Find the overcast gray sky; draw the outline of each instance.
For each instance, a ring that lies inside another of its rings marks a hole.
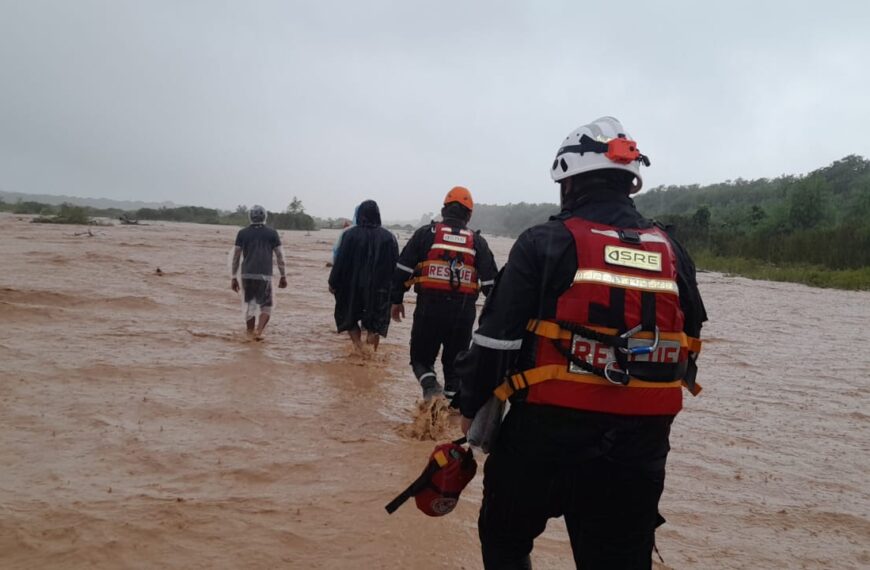
[[[468,185],[478,203],[557,201],[557,191],[547,171],[560,142],[571,130],[604,114],[618,117],[653,163],[645,172],[645,187],[808,172],[849,154],[870,155],[870,1],[856,0],[600,2],[562,1],[244,1],[0,0],[0,190],[159,201],[227,208],[258,203],[281,210],[296,194],[312,215],[348,217],[361,199],[377,199],[386,219],[417,219],[422,212],[437,210],[446,191],[455,184]]]

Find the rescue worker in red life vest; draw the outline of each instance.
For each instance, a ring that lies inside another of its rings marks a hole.
[[[454,370],[454,361],[459,352],[468,348],[476,314],[475,303],[481,291],[486,295],[493,285],[497,270],[494,258],[485,239],[478,233],[467,228],[474,206],[471,194],[465,187],[455,187],[446,195],[442,212],[442,222],[433,222],[418,229],[401,252],[393,278],[392,293],[392,318],[399,323],[405,315],[403,301],[404,293],[412,284],[417,295],[410,344],[410,356],[412,369],[423,390],[423,398],[428,400],[443,393],[449,399],[453,400],[460,386]],[[434,364],[440,348],[445,387],[438,382]]]
[[[664,521],[657,509],[663,489],[671,423],[682,406],[682,384],[697,393],[695,360],[701,345],[698,337],[706,315],[690,257],[660,226],[640,216],[630,196],[641,188],[640,164],[650,164],[618,120],[605,116],[572,132],[561,144],[551,168],[552,178],[560,184],[562,213],[520,235],[483,310],[471,347],[455,361],[462,385],[460,407],[463,431],[467,433],[475,415],[492,396],[512,403],[485,464],[484,493],[478,523],[485,569],[531,569],[530,551],[550,518],[564,516],[577,568],[614,570],[650,568],[656,527]]]

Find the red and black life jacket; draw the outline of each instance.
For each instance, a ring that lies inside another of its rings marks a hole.
[[[467,229],[454,228],[442,223],[433,224],[434,239],[426,259],[417,265],[412,279],[407,282],[408,285],[414,284],[418,293],[422,291],[435,291],[473,295],[479,291],[479,283],[476,265],[476,252],[474,244],[474,232]]]
[[[517,390],[528,388],[525,401],[591,411],[630,415],[674,415],[682,408],[682,384],[696,395],[701,389],[695,382],[695,359],[701,348],[701,341],[683,333],[684,315],[680,305],[675,256],[668,236],[658,226],[646,229],[622,229],[571,217],[564,224],[574,237],[578,268],[572,286],[558,299],[555,319],[529,321],[527,329],[537,336],[536,367],[511,376],[495,391],[498,398],[505,399]]]

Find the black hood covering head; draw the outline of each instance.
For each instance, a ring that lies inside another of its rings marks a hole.
[[[445,221],[450,220],[454,220],[463,224],[467,224],[471,217],[472,211],[458,202],[452,202],[443,206],[441,211],[442,217]]]
[[[381,218],[378,205],[374,200],[365,200],[359,205],[357,213],[357,224],[361,226],[376,227],[381,227]]]
[[[579,174],[563,181],[560,187],[561,208],[571,210],[579,203],[583,203],[591,199],[595,201],[598,197],[616,194],[629,197],[635,176],[627,171],[615,169],[602,169]]]

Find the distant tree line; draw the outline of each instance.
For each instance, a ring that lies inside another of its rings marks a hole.
[[[90,223],[92,217],[118,218],[122,216],[134,220],[151,220],[228,225],[248,225],[247,206],[241,205],[231,212],[196,206],[185,206],[170,208],[143,208],[133,211],[127,211],[119,209],[102,209],[84,206],[74,206],[70,204],[52,205],[29,201],[20,201],[9,204],[0,200],[0,211],[7,211],[19,214],[37,214],[43,217],[38,221],[62,223]],[[266,224],[277,229],[296,230],[312,230],[317,229],[314,219],[305,212],[301,201],[295,197],[285,212],[270,212]]]
[[[46,216],[38,216],[30,221],[38,223],[77,224],[83,225],[95,223],[88,214],[85,208],[67,203],[61,203],[57,208],[56,213]]]
[[[676,236],[691,252],[713,257],[750,259],[769,264],[795,264],[816,266],[832,270],[845,270],[870,267],[870,161],[854,154],[803,176],[785,175],[773,179],[737,180],[704,186],[660,186],[635,197],[637,208],[646,216],[671,226]],[[470,226],[489,234],[515,237],[527,228],[545,221],[560,210],[557,205],[518,203],[504,206],[477,204]]]
[[[511,237],[516,237],[526,229],[532,226],[545,222],[551,216],[558,213],[560,209],[558,205],[549,203],[541,203],[537,204],[521,202],[516,204],[500,205],[476,204],[474,210],[470,226],[487,234]]]
[[[692,251],[699,251],[722,257],[739,257],[773,263],[793,263],[815,265],[837,270],[870,267],[870,162],[859,156],[851,155],[803,176],[782,176],[774,179],[738,180],[706,186],[662,186],[641,195],[635,200],[638,208],[647,216],[673,226],[678,239]]]
[[[661,186],[641,194],[635,201],[642,214],[672,226],[678,239],[694,253],[721,258],[744,258],[770,264],[806,264],[834,270],[870,268],[870,161],[855,155],[851,155],[803,176],[784,175],[773,179],[738,180],[704,186]],[[67,219],[81,220],[90,216],[117,217],[123,214],[136,219],[238,225],[248,224],[247,208],[241,205],[233,212],[190,206],[171,208],[142,208],[133,212],[85,207],[74,211],[68,205],[54,206],[37,202],[19,201],[11,205],[0,201],[0,211],[58,217],[64,206]],[[514,237],[529,227],[543,222],[560,209],[556,204],[519,203],[502,206],[483,204],[476,205],[470,226],[487,234]],[[317,220],[306,214],[301,201],[295,196],[284,212],[270,213],[268,224],[278,229],[314,230],[318,227],[343,227],[346,219]],[[425,214],[422,223],[432,217]]]
[[[49,222],[79,224],[85,224],[92,223],[92,217],[104,217],[113,218],[124,214],[123,210],[114,208],[104,209],[76,205],[65,203],[55,205],[31,201],[25,201],[19,200],[13,203],[7,203],[0,199],[0,210],[17,214],[35,214],[41,216],[37,220],[41,222]]]

